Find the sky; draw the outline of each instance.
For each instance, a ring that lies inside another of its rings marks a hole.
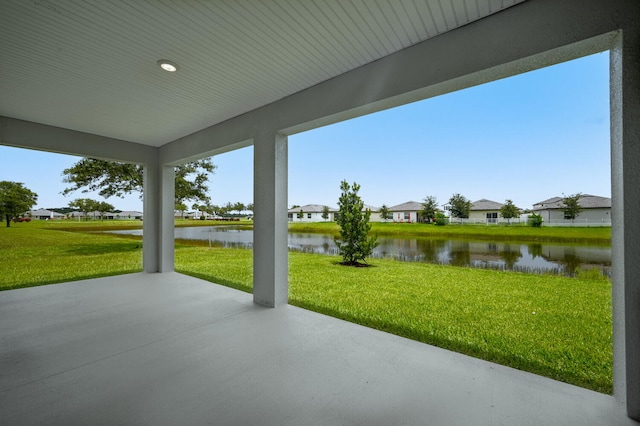
[[[484,199],[500,202],[510,199],[520,208],[530,208],[535,203],[552,197],[579,193],[610,197],[609,52],[605,52],[539,70],[425,100],[298,134],[289,137],[288,205],[323,204],[336,208],[341,180],[361,185],[359,194],[365,203],[374,206],[391,206],[408,201],[422,202],[426,196],[434,196],[441,206],[456,192],[473,201]],[[78,161],[78,157],[0,146],[0,180],[19,182],[38,194],[37,208],[66,207],[71,200],[86,197],[104,201],[98,194],[77,191],[67,196],[60,194],[68,185],[63,182],[62,171]],[[253,199],[253,147],[248,147],[213,157],[216,169],[209,182],[212,203],[218,205],[237,202],[250,203]],[[106,199],[118,210],[142,210],[142,202],[137,194],[121,198]]]

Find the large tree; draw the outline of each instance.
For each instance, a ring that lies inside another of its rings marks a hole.
[[[507,199],[504,204],[500,209],[500,213],[501,217],[506,218],[509,225],[512,218],[518,217],[520,213],[520,209],[513,204],[512,200]]]
[[[89,213],[97,210],[99,206],[99,202],[95,200],[87,198],[80,198],[69,202],[69,206],[79,209],[84,215],[86,221],[89,219]]]
[[[470,213],[471,205],[471,201],[462,195],[458,193],[454,193],[449,200],[449,207],[452,217],[461,218],[468,218]]]
[[[422,215],[423,219],[430,223],[435,220],[438,210],[437,205],[437,200],[435,196],[426,196],[422,205],[423,206]]]
[[[359,261],[365,261],[366,257],[370,256],[374,248],[378,245],[377,238],[369,235],[371,228],[369,221],[371,213],[369,209],[364,210],[364,204],[358,194],[360,187],[355,181],[352,187],[346,181],[342,181],[340,188],[342,192],[338,202],[339,209],[339,213],[336,221],[340,227],[340,236],[333,238],[343,259],[342,265],[356,266],[361,264]]]
[[[562,206],[564,213],[565,219],[571,219],[573,223],[575,219],[583,209],[578,202],[583,195],[580,193],[562,197]]]
[[[11,219],[18,216],[31,209],[37,202],[38,195],[25,187],[22,183],[7,181],[0,181],[0,215],[5,217],[6,221],[6,226],[10,228]]]
[[[84,158],[63,171],[63,181],[73,185],[63,191],[64,196],[79,189],[83,192],[96,191],[105,198],[113,196],[122,197],[127,194],[138,192],[142,193],[143,185],[143,166],[136,164],[110,161],[88,158]],[[183,203],[187,200],[209,201],[207,182],[209,178],[209,173],[213,173],[216,167],[209,158],[182,164],[175,167],[175,203]]]

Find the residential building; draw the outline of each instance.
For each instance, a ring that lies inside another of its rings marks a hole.
[[[409,223],[421,221],[421,217],[420,212],[422,211],[423,207],[422,203],[413,201],[407,201],[407,202],[393,206],[388,208],[389,212],[392,213],[392,218],[393,222]]]
[[[288,209],[288,222],[317,222],[332,221],[334,220],[337,209],[327,207],[329,206],[314,204],[308,204],[306,205]],[[322,217],[325,207],[329,209],[328,217],[326,219]]]
[[[532,209],[534,213],[541,215],[544,224],[557,225],[568,223],[590,225],[611,225],[611,198],[586,194],[579,198],[578,205],[583,209],[577,216],[574,221],[565,214],[563,197],[556,196],[534,204]]]
[[[485,199],[481,199],[472,203],[470,208],[469,219],[475,221],[479,220],[484,222],[488,224],[496,224],[499,222],[500,214],[500,210],[503,205],[502,203],[497,202]]]
[[[36,210],[32,210],[26,213],[26,216],[30,217],[35,220],[47,220],[62,219],[66,216],[51,210],[45,209],[38,209]]]

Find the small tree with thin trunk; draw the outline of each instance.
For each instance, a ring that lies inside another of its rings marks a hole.
[[[38,196],[37,194],[24,187],[22,183],[7,181],[0,181],[0,216],[5,216],[6,222],[6,226],[10,228],[11,219],[20,215],[31,209],[36,204]]]
[[[520,209],[513,204],[512,200],[507,199],[502,207],[501,206],[500,213],[501,217],[506,218],[509,225],[511,220],[511,218],[518,217],[520,213]]]
[[[325,221],[328,220],[330,214],[330,210],[328,206],[323,206],[322,212],[321,216]]]
[[[575,219],[583,209],[580,205],[579,201],[583,194],[580,193],[570,195],[568,196],[564,196],[562,200],[564,215],[565,219],[571,219],[573,223]]]
[[[451,197],[449,201],[451,216],[457,218],[469,218],[470,211],[471,207],[471,201],[459,193],[454,193]]]
[[[365,261],[365,258],[371,255],[374,248],[378,245],[377,238],[369,235],[371,228],[369,221],[371,212],[368,208],[364,211],[364,203],[358,195],[360,185],[354,182],[352,187],[346,181],[342,181],[340,188],[342,192],[338,202],[339,212],[337,222],[340,227],[340,236],[333,238],[343,259],[340,264],[350,266],[361,266],[360,261]]]
[[[388,206],[385,205],[387,204],[383,204],[380,209],[379,211],[380,217],[382,220],[386,222],[388,220],[392,218],[392,214],[389,210]]]
[[[435,221],[436,215],[438,211],[437,205],[437,201],[436,197],[432,196],[426,196],[422,205],[423,206],[422,215],[423,219],[429,223]]]

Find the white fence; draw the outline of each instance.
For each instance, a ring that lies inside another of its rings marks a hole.
[[[544,221],[542,226],[561,227],[610,227],[612,222],[603,220],[576,219],[574,220],[558,220]],[[473,219],[449,218],[449,224],[470,225],[490,225],[505,224],[509,223],[506,219],[502,218],[494,219],[481,219],[477,218]],[[526,224],[528,219],[522,219],[514,218],[510,220],[511,224]]]

